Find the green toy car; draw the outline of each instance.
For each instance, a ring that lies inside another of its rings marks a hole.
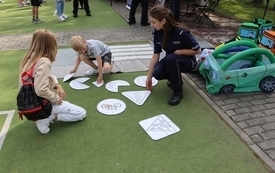
[[[275,57],[268,49],[260,48],[255,44],[250,41],[241,40],[237,41],[231,42],[220,47],[207,56],[200,66],[199,71],[201,75],[205,78],[206,82],[206,90],[210,93],[221,93],[244,92],[261,91],[265,93],[272,93],[275,89]]]

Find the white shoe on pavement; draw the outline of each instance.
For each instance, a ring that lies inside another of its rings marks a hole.
[[[85,75],[90,75],[98,73],[98,70],[96,69],[91,68],[91,69],[85,72]]]
[[[68,17],[64,14],[60,15],[65,19],[68,19]]]
[[[58,18],[58,21],[62,22],[66,21],[65,20],[61,14]]]

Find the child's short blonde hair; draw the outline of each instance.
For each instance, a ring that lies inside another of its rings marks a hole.
[[[73,35],[69,41],[70,46],[76,51],[78,51],[82,49],[83,47],[83,42],[86,40],[83,39],[78,35],[74,36]]]

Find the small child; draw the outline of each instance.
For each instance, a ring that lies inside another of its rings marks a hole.
[[[102,42],[98,40],[88,39],[90,40],[85,40],[79,36],[77,35],[72,37],[71,36],[70,42],[69,40],[70,45],[78,54],[78,56],[76,61],[75,66],[70,72],[71,73],[75,73],[77,70],[81,61],[85,62],[87,64],[92,67],[91,69],[85,72],[85,75],[91,75],[98,72],[97,84],[98,83],[99,84],[103,83],[103,73],[106,74],[110,73],[112,68],[113,68],[112,56],[110,48],[105,44]],[[93,60],[97,60],[98,67],[94,64]]]

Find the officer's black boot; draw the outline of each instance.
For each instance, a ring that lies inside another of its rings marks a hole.
[[[174,106],[178,105],[183,97],[183,95],[182,91],[174,91],[174,93],[173,93],[171,98],[170,99],[168,103],[170,104],[168,105]]]

